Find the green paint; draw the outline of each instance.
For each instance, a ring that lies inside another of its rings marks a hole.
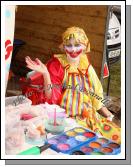
[[[92,152],[91,155],[104,155],[104,153],[100,152]]]

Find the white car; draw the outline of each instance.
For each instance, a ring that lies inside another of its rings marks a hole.
[[[107,52],[109,60],[109,61],[113,60],[113,62],[119,59],[120,59],[121,49],[121,26],[120,22],[117,17],[114,13],[113,13],[110,14],[109,24],[107,36]]]

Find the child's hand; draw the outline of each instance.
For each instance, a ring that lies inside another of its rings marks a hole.
[[[36,57],[35,61],[32,61],[30,57],[28,55],[25,59],[27,64],[27,67],[37,72],[39,72],[43,74],[45,73],[49,73],[48,72],[46,65],[45,65],[37,58]]]
[[[114,117],[114,115],[113,114],[109,116],[108,115],[107,120],[112,122],[112,121]]]

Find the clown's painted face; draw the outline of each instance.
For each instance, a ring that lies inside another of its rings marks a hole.
[[[69,39],[67,43],[64,45],[64,49],[67,55],[68,56],[72,58],[70,59],[75,59],[80,56],[83,52],[85,50],[86,46],[80,43],[77,43],[75,39],[74,38],[70,38],[72,39]]]

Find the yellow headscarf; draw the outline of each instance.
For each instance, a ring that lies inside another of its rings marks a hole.
[[[62,38],[63,42],[60,46],[61,49],[63,49],[63,47],[70,39],[71,38],[75,38],[76,42],[79,43],[84,44],[86,47],[86,51],[85,49],[86,54],[88,52],[90,52],[90,43],[83,29],[82,29],[78,27],[69,27],[71,28],[67,28],[65,32],[62,34]]]

